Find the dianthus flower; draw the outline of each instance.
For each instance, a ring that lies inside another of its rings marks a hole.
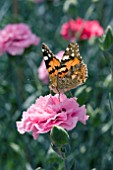
[[[84,105],[80,107],[76,100],[76,98],[68,98],[63,94],[60,95],[60,102],[59,100],[59,96],[57,93],[55,96],[49,95],[42,97],[42,96],[36,100],[35,104],[32,104],[28,110],[24,112],[23,113],[21,121],[17,121],[17,128],[20,133],[23,134],[26,132],[32,132],[34,139],[37,139],[38,135],[41,134],[49,132],[52,128],[52,127],[56,125],[64,128],[67,130],[72,130],[76,125],[78,121],[83,122],[81,123],[86,124],[86,119],[87,121],[88,117],[86,114],[86,110],[85,105]]]
[[[36,36],[36,35],[32,33],[30,29],[27,25],[23,23],[18,23],[20,24],[9,24],[2,30],[0,30],[0,54],[4,54],[2,53],[6,52],[12,55],[14,55],[21,54],[24,50],[26,48],[32,45],[38,45],[40,41],[40,38]]]
[[[77,38],[80,40],[82,40],[89,39],[93,37],[97,37],[101,36],[104,32],[103,28],[102,28],[97,20],[83,20],[83,19],[79,17],[75,20],[72,19],[62,25],[61,30],[61,32],[60,32],[64,39],[69,40],[73,40]]]
[[[48,84],[49,82],[48,72],[47,71],[44,60],[43,59],[38,69],[38,74],[39,78],[44,84]],[[59,59],[61,59],[63,55],[64,51],[60,51],[60,52],[56,54],[56,57]]]

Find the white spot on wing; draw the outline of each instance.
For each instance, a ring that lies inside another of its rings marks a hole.
[[[42,53],[43,52],[46,50],[42,49]]]
[[[76,49],[76,52],[79,52],[79,49]]]
[[[66,60],[70,58],[69,57],[68,55],[65,55],[62,60]]]
[[[76,57],[80,57],[80,53],[75,54],[78,56]]]
[[[69,48],[67,46],[66,51],[69,51]]]
[[[51,57],[51,54],[48,54],[49,57]]]
[[[46,56],[44,56],[44,60],[48,60],[48,57]]]
[[[73,52],[71,55],[73,58],[75,56]]]

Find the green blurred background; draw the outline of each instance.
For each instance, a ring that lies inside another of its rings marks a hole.
[[[42,2],[35,2],[32,0],[0,0],[0,29],[3,29],[7,24],[23,22],[29,25],[33,33],[40,37],[41,41],[39,45],[27,49],[22,56],[16,56],[9,58],[6,53],[0,57],[0,170],[33,170],[39,167],[48,170],[63,170],[63,161],[50,149],[50,140],[47,134],[39,136],[37,140],[34,140],[31,134],[26,134],[22,135],[17,132],[16,121],[21,119],[22,111],[27,109],[39,96],[49,94],[49,90],[48,85],[45,85],[39,80],[37,70],[42,60],[41,43],[46,42],[55,54],[61,50],[65,50],[65,49],[69,42],[63,39],[60,35],[60,31],[62,24],[72,18],[74,19],[79,16],[82,18],[89,20],[98,20],[104,29],[109,25],[113,26],[113,1],[99,0],[46,0]],[[78,42],[80,47],[80,51],[88,68],[88,74],[89,76],[87,82],[82,86],[72,90],[73,95],[77,97],[80,105],[86,104],[87,109],[87,113],[90,117],[85,126],[80,123],[79,122],[76,128],[69,132],[70,138],[71,151],[68,157],[72,170],[113,170],[113,114],[112,110],[113,92],[112,66],[113,62],[112,47],[107,52],[102,52],[99,47],[99,43],[98,39],[92,39],[90,40]]]

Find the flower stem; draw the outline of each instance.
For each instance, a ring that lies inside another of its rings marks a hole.
[[[13,71],[13,81],[15,90],[16,96],[17,101],[20,112],[22,112],[22,104],[20,94],[18,88],[19,84],[18,86],[17,78],[17,74],[15,68]]]
[[[13,0],[13,5],[12,3],[13,7],[13,14],[14,18],[17,18],[18,14],[18,0]]]
[[[109,106],[111,114],[112,128],[111,133],[113,136],[113,105],[111,97],[112,96],[112,92],[109,92]],[[113,83],[113,61],[111,59],[110,64],[110,68],[111,76],[111,80]]]
[[[113,61],[111,59],[110,63],[111,63],[110,67],[112,78],[112,82],[113,80]]]
[[[113,110],[111,97],[111,91],[109,94],[109,102],[111,113],[113,113]],[[113,62],[111,60],[110,64],[111,63],[110,67],[111,77],[112,82],[113,80],[113,69],[112,68]]]
[[[19,89],[19,84],[20,86],[18,74],[17,73],[15,59],[13,59],[11,55],[8,54],[10,62],[10,64],[9,64],[11,69],[12,75],[12,81],[15,92],[16,97],[16,101],[18,106],[19,111],[22,112],[22,102],[20,94],[21,95],[22,95]]]
[[[70,170],[69,165],[66,157],[64,160],[64,162],[65,170]]]

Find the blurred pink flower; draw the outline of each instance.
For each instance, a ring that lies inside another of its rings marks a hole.
[[[86,110],[85,105],[84,105],[80,107],[76,100],[76,98],[68,98],[63,94],[60,95],[60,102],[59,99],[59,95],[57,94],[54,96],[51,95],[51,94],[44,97],[41,96],[40,98],[36,100],[35,104],[32,104],[28,110],[24,112],[23,113],[21,121],[17,121],[16,123],[19,133],[23,134],[26,132],[31,132],[32,130],[32,134],[35,140],[39,136],[37,135],[45,133],[50,131],[54,125],[60,126],[66,129],[67,130],[72,130],[76,125],[78,121],[79,121],[84,124],[86,124],[86,120],[88,120],[89,115],[86,115]]]
[[[62,25],[61,30],[61,32],[60,32],[64,39],[69,40],[75,40],[73,39],[78,38],[80,40],[85,39],[89,39],[93,37],[97,37],[101,36],[104,32],[103,28],[102,28],[97,20],[83,20],[83,19],[79,17],[75,20],[72,19]]]
[[[49,82],[48,72],[47,71],[44,60],[42,60],[40,67],[38,69],[38,74],[39,78],[44,84],[48,84]],[[60,52],[56,54],[56,57],[59,59],[61,59],[63,55],[64,51],[60,51]]]
[[[6,52],[12,55],[14,55],[21,54],[24,50],[26,48],[32,45],[38,45],[40,41],[40,38],[36,36],[36,35],[32,33],[30,29],[27,25],[23,23],[18,23],[20,24],[10,24],[6,26],[3,30],[0,30],[0,54],[4,54],[2,53]]]
[[[75,38],[75,29],[76,31],[75,26],[75,21],[71,19],[72,20],[70,20],[62,25],[61,30],[61,32],[60,32],[64,39],[69,40],[74,40]]]

